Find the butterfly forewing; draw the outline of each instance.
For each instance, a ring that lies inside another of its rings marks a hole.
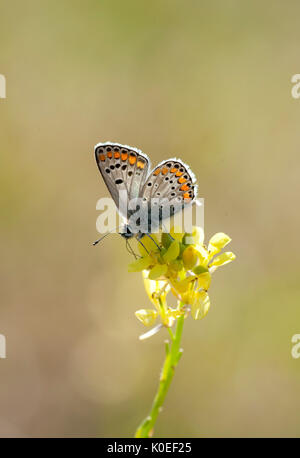
[[[117,206],[118,210],[122,213],[124,217],[128,218],[128,203],[132,199],[139,197],[147,176],[149,168],[149,161],[148,157],[138,150],[124,145],[109,143],[101,143],[95,146],[95,155],[97,164],[101,174]],[[120,198],[124,200],[124,196],[127,200],[127,202],[120,202]]]

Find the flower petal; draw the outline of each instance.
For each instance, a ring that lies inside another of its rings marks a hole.
[[[226,252],[214,258],[211,264],[210,263],[210,267],[214,266],[218,267],[226,264],[234,260],[237,257],[231,252]]]
[[[185,234],[181,232],[181,227],[179,226],[173,226],[170,230],[170,234],[172,237],[174,239],[180,242],[181,242],[184,235]]]
[[[178,241],[179,240],[174,240],[170,245],[167,251],[164,255],[164,259],[166,262],[170,262],[174,260],[178,257],[180,250],[180,245]]]
[[[196,250],[198,255],[200,264],[204,266],[207,266],[208,263],[210,258],[209,253],[203,245],[199,244],[198,244],[194,246]]]
[[[142,271],[146,269],[154,262],[150,256],[146,256],[141,258],[140,258],[128,265],[128,272],[137,272]]]
[[[191,308],[191,313],[192,317],[196,320],[199,320],[205,317],[210,307],[210,302],[208,294],[204,291],[199,291],[201,292],[197,293],[197,297]]]
[[[170,285],[166,282],[168,281],[155,280],[151,280],[147,278],[149,272],[143,271],[144,284],[146,292],[151,302],[159,309],[159,304],[158,295],[160,295],[160,297],[164,302],[168,292],[170,291]]]
[[[194,226],[193,229],[192,233],[185,233],[183,240],[183,243],[188,244],[203,244],[204,240],[204,233],[203,228],[199,226]]]
[[[216,254],[217,253],[221,251],[231,240],[231,238],[227,235],[225,233],[219,232],[221,233],[217,233],[210,239],[208,248],[209,252]]]
[[[205,289],[203,290],[208,290],[210,286],[211,280],[211,276],[209,272],[205,272],[197,276],[198,280],[198,287]]]
[[[145,326],[149,326],[153,325],[157,317],[158,312],[156,310],[150,309],[141,309],[137,311],[136,310],[135,315],[139,321],[141,321]]]
[[[166,274],[168,267],[166,264],[156,264],[150,271],[148,277],[151,280],[155,280]]]

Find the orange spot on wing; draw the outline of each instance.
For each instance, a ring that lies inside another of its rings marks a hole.
[[[182,177],[178,179],[178,183],[180,183],[181,184],[186,182],[187,180],[184,178]]]
[[[114,155],[115,158],[118,159],[120,158],[120,153],[119,152],[115,152]]]
[[[162,170],[162,174],[165,175],[168,173],[169,169],[166,167],[165,166]]]
[[[138,161],[137,163],[137,167],[141,169],[144,169],[145,165],[145,163],[141,161]]]
[[[177,171],[177,169],[176,168],[173,168],[169,171],[172,173],[178,172]]]
[[[161,170],[162,169],[157,168],[159,169],[155,170],[154,174],[155,176],[159,175],[159,174]]]
[[[136,160],[136,156],[132,154],[130,154],[129,158],[129,162],[131,165],[135,164]]]
[[[180,189],[182,191],[188,191],[189,189],[189,185],[185,184],[181,186]]]
[[[105,161],[105,159],[106,159],[104,154],[100,154],[99,157],[99,158],[101,161]]]
[[[187,192],[186,191],[183,195],[184,200],[185,199],[189,199],[190,197],[189,193]]]
[[[122,153],[121,156],[122,161],[126,161],[128,157],[128,153]]]
[[[109,158],[112,158],[112,152],[108,152],[107,155]]]
[[[183,172],[178,171],[176,174],[177,177],[181,177],[179,176],[183,175]]]

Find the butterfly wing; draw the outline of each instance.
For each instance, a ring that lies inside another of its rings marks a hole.
[[[95,146],[95,154],[96,160],[99,170],[110,193],[115,202],[118,209],[126,219],[128,215],[127,205],[121,205],[119,196],[126,196],[128,201],[139,196],[146,179],[150,165],[148,157],[139,150],[135,148],[120,144],[107,142],[108,143],[100,143]],[[119,194],[121,190],[123,193]]]
[[[159,215],[157,225],[163,220],[164,207],[167,206],[171,216],[190,204],[197,196],[197,188],[194,175],[187,165],[183,163],[180,159],[169,159],[169,160],[161,162],[150,174],[145,183],[142,190],[142,196],[151,206],[151,200],[155,198],[159,207]]]

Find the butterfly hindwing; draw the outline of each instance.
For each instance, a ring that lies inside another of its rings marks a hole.
[[[164,206],[167,206],[171,216],[181,210],[195,199],[197,191],[195,183],[195,179],[193,174],[188,167],[180,159],[170,159],[159,164],[150,174],[146,181],[142,190],[142,196],[150,203],[152,199],[156,199],[160,208],[159,217],[160,223],[163,216],[163,210]]]
[[[95,156],[98,167],[107,187],[119,210],[126,219],[129,216],[127,210],[122,212],[122,206],[119,201],[119,192],[122,191],[127,195],[128,202],[132,199],[139,197],[147,176],[150,164],[148,157],[139,150],[131,147],[114,143],[98,143],[95,148]]]

